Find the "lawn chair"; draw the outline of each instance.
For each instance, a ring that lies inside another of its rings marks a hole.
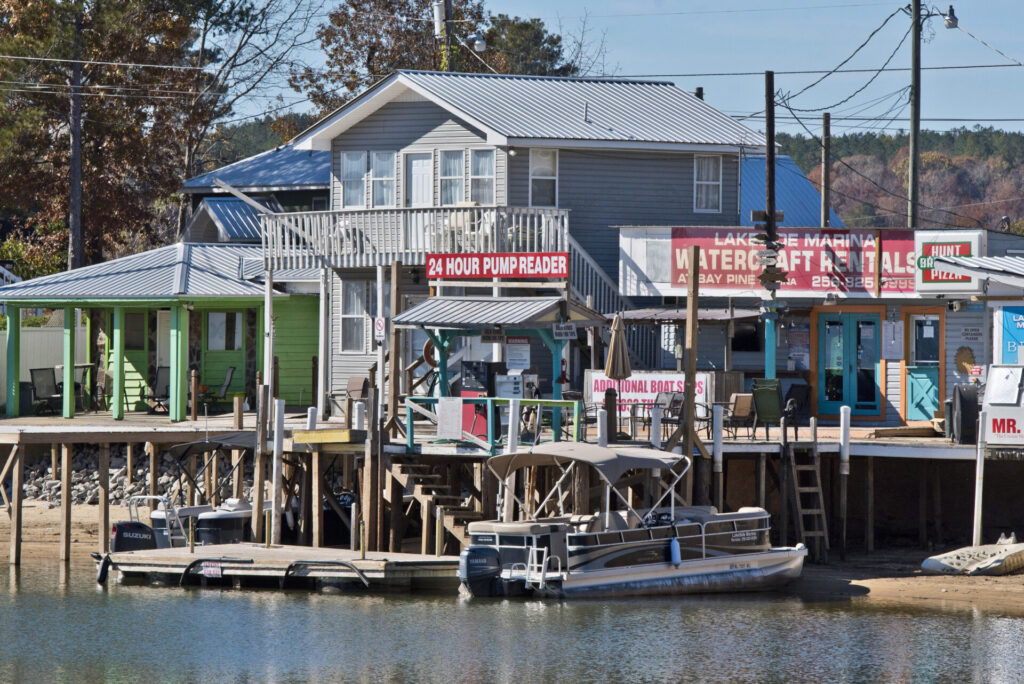
[[[753,429],[755,436],[757,427],[762,424],[765,428],[766,439],[768,439],[769,426],[774,425],[781,426],[784,415],[791,421],[793,417],[785,412],[783,407],[780,383],[778,379],[755,379],[753,383],[754,422]]]
[[[51,368],[30,369],[30,374],[32,389],[32,400],[34,413],[41,414],[46,411],[56,414],[61,411],[63,399],[62,384],[57,383],[55,370]]]
[[[748,438],[752,438],[752,427],[754,418],[753,395],[748,393],[733,393],[730,397],[729,403],[723,414],[723,430],[731,431],[733,438],[737,437],[739,428],[746,428]]]
[[[661,422],[663,431],[663,441],[667,432],[670,428],[674,429],[678,427],[683,418],[685,402],[685,393],[677,392],[670,395],[666,408],[664,408]]]
[[[598,419],[598,410],[599,406],[593,402],[589,403],[583,401],[584,397],[582,392],[577,390],[564,390],[562,394],[562,399],[569,401],[578,401],[583,402],[583,411],[580,418],[581,430],[581,438],[586,441],[590,425],[597,425]],[[565,415],[563,415],[562,422],[563,435],[567,439],[571,440],[573,436],[571,430],[572,426],[572,422],[568,417],[569,413],[567,410]]]
[[[169,405],[170,366],[161,366],[157,368],[156,381],[150,392],[146,398],[149,404],[149,413],[156,413],[158,409],[162,409],[169,414]]]
[[[216,406],[217,402],[225,400],[236,367],[232,366],[227,368],[224,380],[217,394],[214,394],[208,391],[200,394],[200,400],[204,403],[210,403]]]

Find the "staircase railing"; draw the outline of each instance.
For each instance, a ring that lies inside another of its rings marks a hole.
[[[586,301],[585,295],[593,296],[593,307],[597,312],[609,314],[637,308],[628,297],[622,296],[618,285],[575,239],[570,234],[566,239],[569,255],[571,284],[573,292],[577,298]],[[639,368],[657,368],[660,364],[660,342],[657,328],[650,326],[628,326],[626,330],[627,341],[632,362]]]

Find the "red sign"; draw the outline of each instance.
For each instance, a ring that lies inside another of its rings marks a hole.
[[[914,294],[914,231],[882,231],[879,247],[875,230],[862,230],[801,228],[779,230],[779,242],[783,245],[776,258],[776,267],[789,274],[778,290],[785,294],[838,292],[868,296],[875,292],[876,262],[881,259],[881,293]],[[760,232],[753,229],[694,227],[673,227],[672,232],[671,275],[673,288],[686,287],[688,275],[688,247],[695,244],[700,247],[699,277],[701,290],[725,290],[755,294],[764,290],[758,278],[764,267],[758,263],[758,252],[766,249],[753,238]]]
[[[958,275],[935,269],[934,256],[973,256],[971,241],[952,241],[943,243],[924,242],[921,246],[922,253],[918,258],[918,265],[922,271],[922,282],[927,283],[957,283],[970,282],[971,276]]]
[[[564,279],[568,277],[568,253],[559,252],[555,253],[514,253],[462,254],[447,253],[443,254],[426,254],[426,269],[428,279],[480,279],[503,278],[560,278]]]

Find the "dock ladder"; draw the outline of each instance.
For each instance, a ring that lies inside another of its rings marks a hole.
[[[793,476],[792,481],[796,523],[799,540],[811,549],[815,560],[825,563],[829,549],[828,527],[821,482],[820,458],[817,440],[816,420],[811,418],[811,442],[794,442],[790,444],[793,468]]]

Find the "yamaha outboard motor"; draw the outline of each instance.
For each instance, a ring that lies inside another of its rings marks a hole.
[[[157,546],[155,533],[151,527],[138,521],[124,521],[112,524],[110,543],[110,552],[116,552],[155,549]]]
[[[484,546],[471,546],[461,551],[458,570],[458,578],[474,597],[488,597],[503,596],[505,592],[500,576],[501,572],[501,564],[499,552],[495,548]]]

